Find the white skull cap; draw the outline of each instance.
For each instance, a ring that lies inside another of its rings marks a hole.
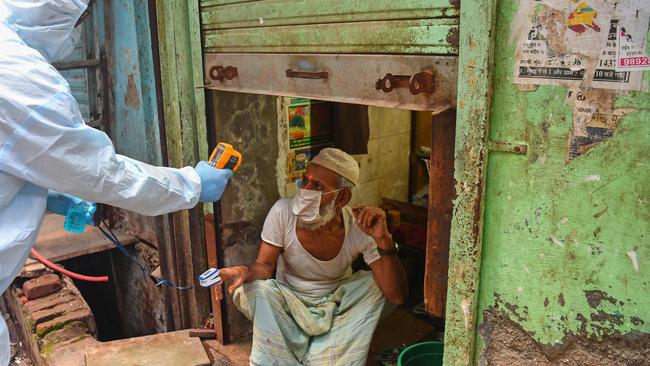
[[[347,179],[356,186],[359,179],[359,166],[352,156],[337,148],[323,148],[310,162],[310,164],[316,164],[328,169]]]

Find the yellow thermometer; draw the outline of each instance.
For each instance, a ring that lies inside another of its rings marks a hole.
[[[242,154],[235,150],[231,144],[220,142],[215,148],[212,153],[208,162],[210,166],[212,166],[221,169],[230,169],[233,173],[238,169],[241,163],[242,159]]]

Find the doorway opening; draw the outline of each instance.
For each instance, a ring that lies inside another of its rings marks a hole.
[[[252,262],[255,257],[264,218],[277,198],[293,196],[298,190],[296,182],[304,175],[307,162],[324,147],[337,147],[351,154],[360,165],[360,182],[353,192],[352,204],[362,203],[383,208],[387,213],[389,228],[400,248],[399,257],[406,271],[409,285],[409,297],[405,304],[398,306],[387,304],[374,336],[367,364],[377,364],[396,359],[400,350],[413,343],[443,338],[452,201],[455,197],[453,170],[454,161],[455,111],[450,109],[434,115],[424,112],[296,98],[222,92],[211,92],[212,107],[208,116],[211,145],[219,141],[229,141],[240,148],[246,159],[233,179],[233,189],[225,193],[221,203],[222,210],[219,254],[220,267]],[[237,317],[237,310],[227,300],[222,313],[227,342],[246,339],[248,322]],[[254,204],[242,204],[237,200],[249,196],[259,197]],[[352,265],[355,270],[368,269],[361,258]],[[255,187],[257,181],[265,182],[261,190]],[[231,235],[238,229],[239,236]]]

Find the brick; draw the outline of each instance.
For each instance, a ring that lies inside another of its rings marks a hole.
[[[55,318],[72,312],[76,310],[84,309],[85,307],[83,303],[79,301],[71,301],[56,306],[51,308],[35,312],[30,315],[30,319],[32,320],[33,324],[39,324],[44,322]]]
[[[88,337],[92,337],[88,332],[86,325],[81,322],[72,322],[61,329],[53,331],[45,335],[40,342],[41,345],[40,350],[42,354],[50,352],[55,349]]]
[[[41,298],[34,300],[29,301],[25,303],[24,308],[30,312],[35,312],[54,307],[60,304],[72,301],[76,299],[74,295],[70,292],[66,290],[60,292]]]
[[[58,291],[62,288],[61,282],[59,276],[55,274],[47,274],[31,280],[26,281],[23,285],[23,290],[28,299],[32,300],[35,299],[40,298]]]
[[[74,311],[37,325],[36,330],[37,335],[42,337],[44,335],[53,330],[59,329],[69,323],[77,321],[81,321],[87,324],[94,323],[94,320],[91,311],[88,309],[80,309],[75,311]]]

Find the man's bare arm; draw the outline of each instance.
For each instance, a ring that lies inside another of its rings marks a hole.
[[[405,302],[408,296],[408,287],[405,272],[399,259],[396,254],[382,256],[377,260],[369,264],[373,273],[373,277],[384,295],[388,300],[396,304],[401,304]],[[394,245],[391,234],[387,230],[385,212],[378,208],[361,205],[356,205],[353,209],[358,227],[365,233],[373,238],[378,248],[389,252],[394,249]]]
[[[376,283],[386,298],[394,304],[403,304],[406,300],[408,296],[408,286],[404,269],[397,255],[388,255],[381,257],[377,260],[369,264],[373,274]],[[378,247],[387,250],[394,248],[393,239],[389,236],[383,239],[376,240]]]
[[[272,278],[279,254],[281,253],[282,248],[270,244],[262,241],[260,245],[259,251],[255,262],[247,266],[243,265],[228,267],[220,269],[219,273],[224,283],[230,283],[227,290],[231,296],[236,289],[246,282],[251,282],[257,280],[263,280]],[[220,300],[222,297],[221,291],[218,291],[218,296]]]
[[[272,278],[279,254],[281,253],[282,248],[270,244],[262,241],[260,247],[257,258],[252,264],[248,265],[248,271],[244,282],[251,282],[260,279],[268,279]]]

